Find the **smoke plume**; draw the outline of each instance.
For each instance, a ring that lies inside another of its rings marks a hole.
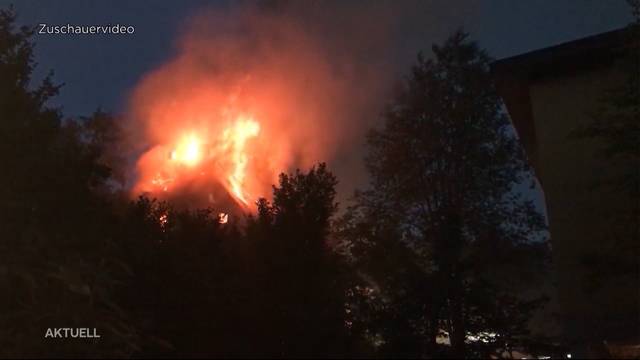
[[[341,181],[340,194],[344,199],[363,178],[361,148],[365,132],[381,109],[383,96],[388,87],[387,56],[383,56],[388,38],[389,19],[394,16],[386,6],[370,7],[364,12],[361,5],[347,6],[338,13],[325,11],[325,7],[299,3],[285,4],[275,2],[260,6],[244,6],[219,10],[204,9],[186,21],[182,32],[177,38],[175,54],[168,61],[144,76],[131,94],[128,118],[129,132],[137,154],[135,183],[132,194],[148,193],[158,198],[178,198],[188,205],[226,204],[232,201],[250,212],[257,197],[269,197],[280,172],[307,168],[320,161],[326,161]]]

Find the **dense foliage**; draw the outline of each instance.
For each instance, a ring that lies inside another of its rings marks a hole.
[[[514,136],[490,77],[488,56],[459,31],[442,45],[433,47],[434,58],[426,59],[421,55],[409,78],[384,115],[384,127],[371,132],[368,138],[369,154],[367,161],[371,182],[370,189],[358,195],[356,204],[344,218],[341,231],[356,261],[370,277],[372,285],[379,289],[377,316],[390,317],[393,321],[383,321],[379,330],[384,345],[394,355],[399,347],[409,352],[405,356],[424,356],[437,350],[436,339],[439,334],[447,333],[453,355],[463,356],[489,348],[516,346],[526,331],[526,320],[539,300],[529,292],[546,269],[546,244],[533,236],[544,229],[543,217],[513,187],[530,177],[522,149]],[[469,335],[477,337],[490,334],[490,339],[469,343]]]

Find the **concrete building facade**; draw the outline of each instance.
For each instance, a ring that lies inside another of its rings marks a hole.
[[[591,343],[607,339],[609,329],[599,329],[597,324],[629,320],[628,316],[638,316],[640,285],[637,274],[603,284],[593,284],[591,273],[602,270],[590,268],[589,257],[602,252],[619,236],[638,236],[633,224],[622,222],[616,215],[629,208],[637,199],[631,199],[623,192],[611,191],[600,185],[621,171],[621,167],[601,156],[599,152],[603,144],[599,139],[575,138],[574,133],[592,122],[607,90],[624,83],[626,75],[617,64],[629,45],[628,29],[621,29],[497,61],[491,66],[497,89],[502,97],[543,189],[547,210],[551,239],[559,318],[566,339]]]

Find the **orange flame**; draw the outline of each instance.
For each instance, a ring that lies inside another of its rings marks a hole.
[[[219,136],[207,136],[208,132],[205,126],[193,131],[177,136],[166,144],[159,144],[143,154],[138,164],[139,168],[146,168],[153,169],[154,175],[149,179],[140,179],[136,187],[138,192],[149,192],[154,193],[171,191],[185,182],[192,181],[197,177],[211,175],[226,179],[223,184],[229,193],[245,206],[249,206],[249,194],[245,187],[246,174],[249,155],[246,148],[249,141],[253,138],[257,137],[260,131],[260,125],[252,116],[239,115],[222,130]],[[163,157],[157,156],[165,150],[169,149],[168,156]]]
[[[220,224],[224,224],[228,223],[228,219],[229,215],[226,213],[222,213],[222,212],[218,214],[218,223]]]
[[[202,158],[201,141],[197,136],[193,134],[183,138],[176,147],[176,149],[171,152],[170,157],[171,160],[179,162],[191,167],[196,165],[200,162]]]
[[[260,128],[259,124],[251,118],[239,119],[232,127],[225,130],[223,136],[225,140],[225,148],[231,147],[233,163],[234,163],[233,171],[227,176],[232,194],[246,205],[248,204],[243,187],[244,180],[246,175],[247,155],[245,151],[245,144],[248,139],[258,135]]]

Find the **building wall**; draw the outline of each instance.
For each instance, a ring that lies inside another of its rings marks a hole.
[[[612,315],[612,307],[638,306],[633,297],[627,299],[617,290],[621,284],[604,284],[600,291],[596,291],[589,280],[589,267],[585,262],[589,253],[597,253],[612,242],[612,234],[624,233],[625,229],[619,229],[612,215],[622,207],[629,206],[629,200],[623,194],[606,191],[597,185],[618,171],[618,167],[599,157],[597,151],[601,145],[598,141],[572,138],[571,134],[574,130],[591,122],[605,89],[621,82],[623,77],[610,68],[601,68],[587,72],[538,80],[530,84],[529,90],[531,111],[536,135],[534,166],[543,188],[548,212],[559,303],[566,326],[566,334],[578,338],[599,337],[597,326],[599,320]],[[630,313],[621,308],[621,314]]]

